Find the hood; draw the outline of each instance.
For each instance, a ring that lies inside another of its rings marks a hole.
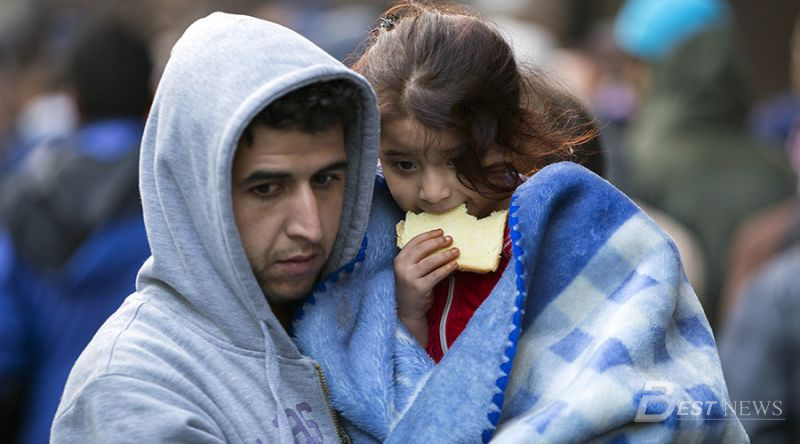
[[[253,333],[277,325],[247,260],[236,228],[231,197],[232,162],[239,138],[249,121],[269,103],[290,91],[318,81],[344,79],[351,81],[361,89],[358,117],[347,131],[346,145],[348,161],[343,212],[337,239],[324,272],[337,269],[354,257],[361,243],[366,227],[376,167],[379,136],[379,120],[375,96],[366,80],[298,34],[279,25],[250,17],[216,12],[192,24],[174,46],[158,87],[146,126],[141,150],[140,185],[146,229],[152,254],[137,277],[137,291],[165,304],[179,304],[201,319],[198,324],[214,335],[243,348],[263,349],[263,335]]]
[[[621,49],[628,53],[652,63],[657,64],[675,48],[692,35],[730,16],[729,6],[725,0],[626,0],[621,7],[614,21],[614,36]]]
[[[676,128],[732,127],[741,128],[745,123],[748,104],[748,92],[744,74],[744,67],[736,48],[736,40],[729,22],[723,22],[698,33],[681,44],[660,64],[655,66],[650,91],[645,110],[659,127]]]

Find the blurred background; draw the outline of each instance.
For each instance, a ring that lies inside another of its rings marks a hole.
[[[800,433],[800,365],[800,214],[797,173],[800,168],[800,1],[791,0],[466,0],[493,20],[512,43],[521,62],[536,65],[575,96],[600,129],[600,139],[577,160],[627,193],[673,237],[684,261],[685,270],[713,326],[732,400],[782,400],[783,421],[743,421],[754,442],[793,442]],[[132,292],[136,272],[148,254],[136,184],[137,152],[147,108],[172,45],[191,22],[216,10],[248,14],[275,21],[299,32],[347,64],[391,2],[346,0],[257,1],[253,0],[0,0],[0,442],[48,442],[49,426],[71,365],[108,315]]]

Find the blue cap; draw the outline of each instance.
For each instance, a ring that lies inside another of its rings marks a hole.
[[[614,31],[617,43],[624,51],[653,63],[658,63],[674,48],[689,37],[717,22],[728,17],[729,11],[727,3],[723,0],[627,0],[623,5],[615,20]]]

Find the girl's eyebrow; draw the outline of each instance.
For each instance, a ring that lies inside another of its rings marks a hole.
[[[410,154],[409,151],[404,150],[395,148],[390,148],[381,151],[382,155],[392,157],[407,156]]]
[[[455,157],[462,152],[467,145],[466,143],[458,143],[458,144],[439,150],[440,154],[440,158],[444,160],[449,160]]]
[[[395,157],[412,156],[429,154],[430,150],[425,148],[419,149],[398,147],[394,146],[392,147],[381,150],[381,154],[386,157]],[[440,160],[449,160],[457,156],[463,150],[466,145],[465,143],[460,143],[450,147],[442,148],[436,150],[436,157]]]

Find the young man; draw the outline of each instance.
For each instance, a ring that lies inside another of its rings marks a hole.
[[[191,442],[304,443],[329,442],[344,437],[324,392],[324,378],[317,364],[299,353],[285,330],[293,310],[320,277],[352,261],[361,244],[365,230],[377,159],[378,114],[374,96],[365,80],[300,36],[282,27],[249,17],[216,13],[192,25],[173,48],[148,119],[141,154],[140,181],[145,220],[152,256],[139,271],[137,290],[103,326],[73,367],[52,430],[53,442]]]

